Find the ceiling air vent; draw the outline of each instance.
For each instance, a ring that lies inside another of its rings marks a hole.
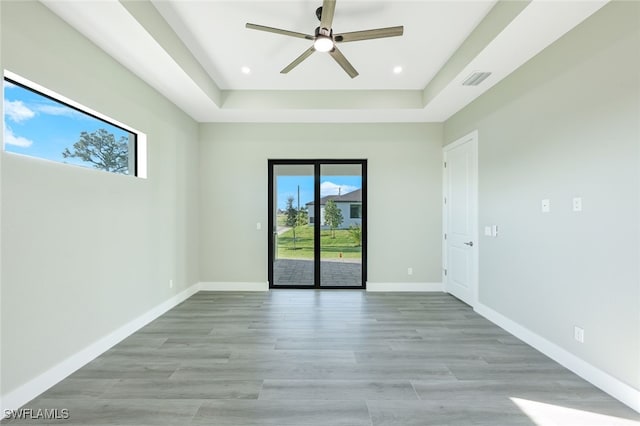
[[[476,86],[478,85],[488,77],[491,75],[491,72],[480,72],[476,71],[471,74],[462,84],[462,85],[467,86]]]

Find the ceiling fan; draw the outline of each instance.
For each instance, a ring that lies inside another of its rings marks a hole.
[[[338,48],[336,44],[340,43],[382,38],[399,36],[403,35],[404,26],[399,26],[335,34],[333,33],[332,25],[336,4],[336,0],[324,0],[323,5],[316,10],[316,15],[320,22],[320,26],[315,29],[315,35],[312,35],[265,26],[249,23],[246,24],[246,28],[274,33],[298,38],[302,38],[313,41],[313,45],[280,72],[286,74],[292,70],[316,51],[329,53],[351,78],[355,78],[359,74]]]

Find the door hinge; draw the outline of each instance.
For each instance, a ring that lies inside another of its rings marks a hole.
[[[444,168],[447,168],[447,164],[448,163],[444,162]]]
[[[448,273],[447,269],[444,269],[444,275],[447,276],[447,271]]]
[[[444,236],[444,240],[447,240],[447,235],[445,232]]]
[[[444,202],[445,206],[447,203],[447,199],[448,198],[444,197]]]

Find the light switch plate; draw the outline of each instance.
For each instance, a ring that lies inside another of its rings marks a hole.
[[[492,231],[492,227],[490,226],[485,226],[484,229],[484,235],[487,236],[493,236]]]

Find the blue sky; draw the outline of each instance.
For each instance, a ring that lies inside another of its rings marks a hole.
[[[4,81],[4,149],[8,152],[12,152],[57,161],[93,167],[74,158],[64,159],[62,153],[67,146],[71,150],[74,143],[78,141],[81,132],[85,131],[90,133],[102,128],[114,134],[115,138],[119,140],[121,136],[128,136],[128,132],[77,111],[61,103],[56,102],[31,91]]]
[[[314,196],[314,176],[278,176],[276,184],[277,186],[277,207],[280,209],[285,209],[287,204],[287,199],[290,195],[294,197],[294,207],[297,207],[297,189],[300,185],[300,206],[303,207],[308,202],[312,201]],[[361,188],[362,182],[361,176],[321,176],[321,196],[332,195],[337,195],[338,193],[345,194],[354,190]]]

